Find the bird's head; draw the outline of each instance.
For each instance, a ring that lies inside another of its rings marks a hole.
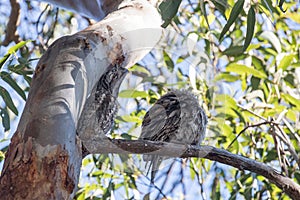
[[[107,91],[114,97],[116,97],[118,96],[119,88],[128,71],[127,69],[117,65],[110,65],[108,69],[105,73],[101,78],[102,80],[98,83],[101,83],[101,86]]]

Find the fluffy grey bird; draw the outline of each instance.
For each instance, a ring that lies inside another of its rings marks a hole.
[[[146,140],[175,143],[196,145],[200,145],[205,136],[207,121],[207,117],[202,108],[201,108],[197,99],[192,93],[186,90],[173,90],[162,96],[150,109],[145,116],[142,123],[142,132],[140,138]],[[164,158],[160,156],[153,156],[145,155],[143,160],[150,161],[150,168],[152,165],[151,182],[153,182],[155,177],[156,172]]]
[[[105,134],[112,128],[114,119],[118,109],[117,97],[119,92],[119,88],[125,76],[128,72],[128,70],[118,65],[110,65],[105,73],[102,75],[97,84],[93,89],[91,93],[86,102],[78,122],[77,134],[78,134],[80,139],[85,142],[84,146],[88,149],[88,141],[94,140],[98,140],[105,137]]]

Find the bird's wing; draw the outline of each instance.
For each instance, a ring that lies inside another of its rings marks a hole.
[[[161,130],[162,130],[165,124],[167,115],[166,116],[166,112],[163,106],[159,104],[154,104],[151,108],[146,114],[143,121],[142,126],[142,132],[140,138],[142,139],[149,140],[153,140],[153,138]],[[158,141],[156,140],[154,140],[154,141]]]

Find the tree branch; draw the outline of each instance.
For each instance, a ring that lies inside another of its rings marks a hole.
[[[281,174],[277,171],[271,167],[263,163],[239,155],[233,154],[225,150],[216,148],[211,146],[201,146],[199,147],[190,145],[186,145],[170,143],[156,142],[140,140],[131,140],[109,139],[99,141],[91,141],[90,143],[93,148],[90,153],[106,153],[129,154],[146,154],[166,156],[173,157],[179,157],[183,158],[192,157],[205,158],[210,160],[215,161],[234,167],[240,170],[247,170],[263,176],[273,183],[282,190],[293,199],[297,199],[300,195],[300,186],[291,179]]]
[[[20,21],[20,5],[18,0],[10,0],[11,6],[11,11],[10,15],[9,20],[6,27],[6,33],[4,41],[1,44],[4,46],[10,45],[8,44],[13,41],[16,43],[20,42],[19,41],[19,36],[17,33],[17,27]]]

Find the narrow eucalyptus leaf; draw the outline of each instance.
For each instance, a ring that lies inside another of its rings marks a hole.
[[[159,9],[163,20],[164,22],[162,26],[164,28],[165,28],[170,24],[172,19],[177,13],[179,6],[181,2],[181,0],[165,0],[167,1],[163,1],[159,6]]]
[[[164,52],[163,50],[164,61],[167,66],[167,67],[172,73],[174,70],[174,63],[172,59],[165,50]]]
[[[0,78],[10,85],[24,100],[26,100],[26,96],[25,93],[19,86],[16,82],[11,76],[9,73],[2,71],[4,72],[0,72]]]
[[[0,116],[2,119],[2,124],[4,128],[4,131],[8,131],[10,128],[10,120],[7,110],[4,108],[0,108]]]
[[[227,32],[233,23],[234,23],[238,16],[241,12],[243,10],[244,0],[238,0],[238,1],[234,6],[231,11],[229,18],[220,35],[219,40],[221,41],[226,32]]]
[[[282,4],[286,1],[284,0],[280,0],[278,5],[281,11],[285,13],[287,11],[285,10],[284,10],[282,6],[284,5]]]
[[[205,7],[205,2],[204,1],[200,1],[200,8],[203,15],[208,26],[209,28],[210,26],[208,20],[208,19]]]
[[[13,102],[11,97],[9,93],[6,89],[1,86],[0,87],[0,97],[1,95],[7,107],[16,115],[18,115],[18,111]]]
[[[9,49],[8,52],[9,54],[13,54],[14,53],[19,49],[25,45],[29,42],[31,42],[31,40],[27,40],[29,41],[22,41],[17,44]]]
[[[255,24],[256,21],[254,7],[253,9],[252,5],[248,13],[247,20],[247,30],[245,42],[243,47],[243,51],[245,51],[248,47],[251,42],[251,41],[253,37],[254,32]]]

